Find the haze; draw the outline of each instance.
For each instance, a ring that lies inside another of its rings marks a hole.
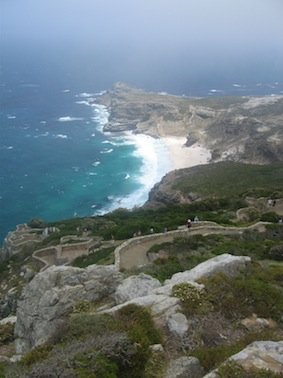
[[[5,65],[5,56],[21,59],[29,66],[31,58],[54,64],[60,60],[60,67],[71,76],[76,72],[77,78],[85,81],[92,73],[98,87],[104,87],[118,80],[125,80],[133,84],[156,89],[169,90],[174,85],[173,91],[184,91],[188,85],[205,78],[215,84],[218,77],[233,81],[242,81],[283,80],[283,42],[283,4],[281,0],[152,0],[58,0],[1,0],[1,36],[2,64]]]

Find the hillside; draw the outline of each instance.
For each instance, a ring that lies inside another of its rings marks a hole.
[[[173,172],[174,180],[168,180],[170,195],[191,194],[188,203],[170,201],[164,207],[164,201],[130,211],[120,209],[103,216],[67,220],[48,225],[38,220],[31,221],[29,227],[19,229],[10,245],[10,253],[17,246],[16,253],[1,263],[1,317],[5,318],[0,324],[0,377],[122,377],[167,378],[190,376],[195,378],[208,377],[277,378],[283,376],[282,339],[283,289],[282,285],[283,267],[283,226],[278,222],[283,215],[283,198],[280,184],[282,180],[282,165],[259,166],[228,162],[222,162]],[[52,260],[50,253],[56,249],[78,253],[86,243],[90,246],[88,253],[70,261],[72,266],[60,266],[63,262]],[[50,264],[55,263],[59,266],[43,267],[34,257],[41,248],[47,248],[49,252],[41,255]],[[193,219],[197,215],[199,219],[190,230],[184,225],[188,217]],[[165,178],[153,191],[161,191]],[[249,363],[242,359],[241,350],[247,356]],[[49,226],[50,234],[46,236],[45,227]],[[21,362],[13,362],[21,355]],[[211,371],[217,367],[218,373]]]

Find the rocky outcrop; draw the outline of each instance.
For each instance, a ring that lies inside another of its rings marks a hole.
[[[172,288],[176,283],[192,281],[220,272],[230,275],[234,275],[245,268],[250,259],[243,256],[233,256],[226,254],[208,260],[189,271],[173,275],[172,280],[167,280],[163,286],[156,280],[144,274],[123,279],[123,275],[113,266],[102,266],[92,265],[84,269],[62,266],[53,266],[35,276],[33,280],[26,286],[18,303],[16,329],[15,327],[17,353],[22,354],[34,347],[42,344],[54,336],[64,323],[66,318],[72,310],[75,303],[82,301],[97,301],[103,298],[115,298],[118,304],[111,308],[101,308],[98,312],[109,313],[114,313],[123,307],[130,304],[134,304],[150,308],[152,314],[157,323],[167,327],[175,335],[181,337],[187,332],[188,324],[186,317],[181,313],[180,299],[172,295]],[[191,282],[196,289],[202,290],[203,285]]]
[[[16,338],[16,349],[18,354],[22,354],[34,347],[42,344],[55,335],[62,325],[66,317],[72,310],[75,303],[83,300],[90,301],[95,301],[108,296],[113,293],[122,280],[122,274],[117,271],[114,266],[99,266],[93,265],[83,269],[68,267],[50,267],[47,270],[36,275],[34,279],[26,286],[18,303],[17,314],[17,321],[15,330]]]
[[[0,260],[4,260],[9,258],[14,255],[22,251],[24,247],[30,247],[40,242],[44,239],[43,229],[36,229],[32,228],[25,224],[21,224],[16,226],[16,230],[9,232],[4,240],[2,249],[0,249]]]
[[[152,293],[153,289],[157,288],[161,286],[160,282],[156,279],[155,279],[148,275],[142,273],[137,276],[131,276],[125,279],[117,288],[114,295],[115,300],[117,304],[123,303],[132,299],[148,295]]]
[[[166,285],[178,284],[183,282],[192,281],[196,281],[213,275],[218,273],[222,273],[230,277],[234,276],[243,270],[247,268],[247,266],[251,261],[250,257],[242,256],[235,256],[228,254],[222,254],[222,255],[214,257],[198,265],[194,268],[188,271],[177,273],[173,275],[171,279],[165,281]]]
[[[199,378],[203,377],[204,371],[199,362],[197,358],[184,356],[172,361],[169,366],[166,373],[164,378],[195,378]]]
[[[283,341],[273,342],[275,341],[256,341],[249,345],[245,349],[229,358],[227,361],[234,361],[238,364],[243,367],[245,371],[250,372],[254,372],[260,369],[266,370],[276,374],[283,373]],[[219,378],[219,373],[218,375],[216,370],[204,376],[204,378]]]

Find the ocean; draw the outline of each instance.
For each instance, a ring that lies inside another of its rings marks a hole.
[[[144,89],[169,92],[182,95],[195,96],[283,94],[283,81],[276,80],[244,82],[240,76],[238,81],[217,80],[213,81],[204,79],[185,84],[182,78],[160,85],[162,77],[156,77],[147,86],[140,76],[135,77],[117,72],[109,75],[109,67],[104,71],[92,61],[83,60],[67,61],[63,54],[52,58],[52,54],[37,56],[35,51],[10,51],[9,46],[5,46],[3,57],[1,61],[0,108],[0,242],[18,224],[37,218],[52,221],[75,217],[90,216],[104,213],[120,207],[130,208],[141,205],[146,201],[149,191],[171,168],[169,157],[166,148],[161,141],[147,136],[128,133],[121,135],[103,133],[103,125],[107,122],[108,112],[106,108],[95,104],[95,100],[103,90],[107,90],[115,80],[121,79]]]

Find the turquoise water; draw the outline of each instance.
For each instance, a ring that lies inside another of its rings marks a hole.
[[[102,130],[108,115],[106,108],[95,104],[95,99],[99,94],[74,91],[68,88],[53,89],[52,96],[46,94],[38,84],[32,82],[16,84],[16,87],[2,85],[2,99],[6,102],[0,113],[1,134],[0,155],[1,159],[0,182],[0,201],[1,205],[0,234],[1,239],[17,224],[28,221],[35,216],[49,221],[71,217],[100,214],[118,207],[131,207],[142,204],[146,199],[149,189],[168,169],[165,163],[161,167],[157,165],[155,154],[158,149],[162,149],[160,142],[145,136],[103,134]],[[149,170],[151,174],[147,178]]]

